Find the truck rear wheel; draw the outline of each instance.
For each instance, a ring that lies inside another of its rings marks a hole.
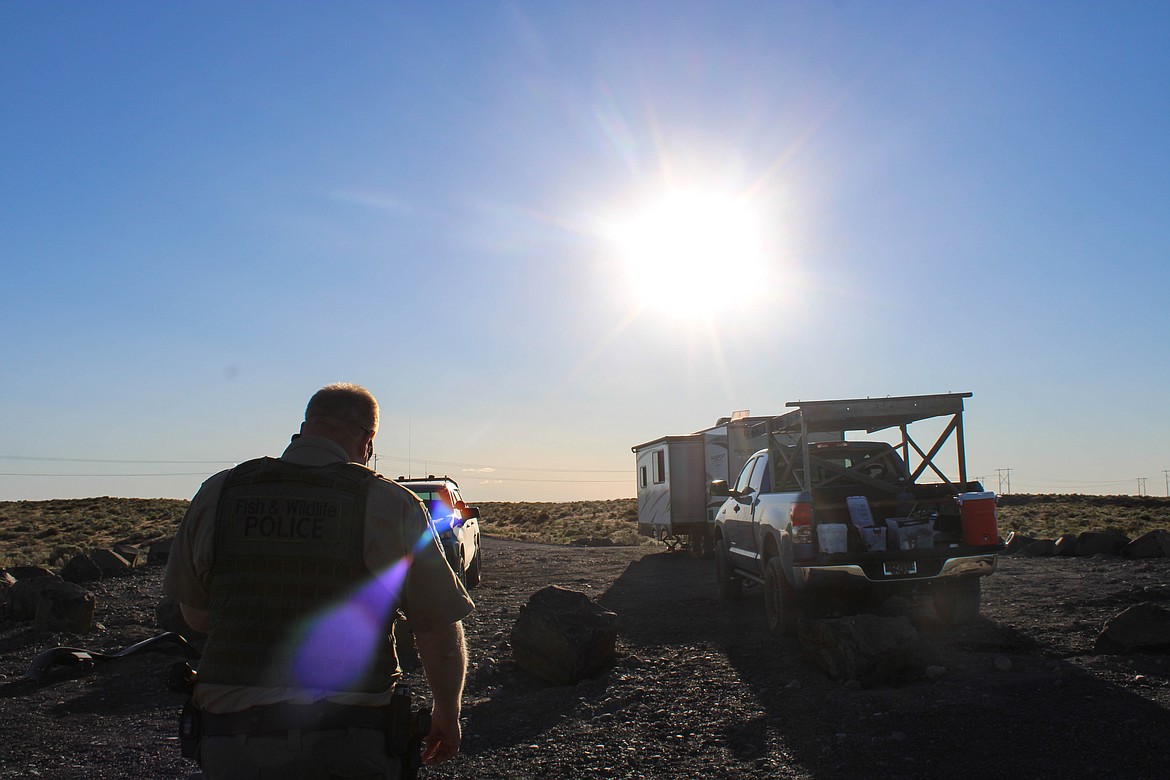
[[[781,560],[777,555],[767,561],[764,572],[764,602],[769,628],[775,636],[790,636],[795,633],[798,617],[796,592],[786,578]]]
[[[948,581],[935,582],[932,589],[932,600],[939,620],[944,624],[950,626],[966,624],[976,619],[979,615],[981,598],[981,577],[971,576]]]
[[[719,598],[723,600],[738,600],[742,595],[743,581],[732,573],[727,551],[723,540],[718,538],[714,540],[715,550],[715,575]]]
[[[475,556],[466,571],[465,578],[465,584],[467,588],[476,588],[480,583],[481,579],[480,566],[482,554],[482,549],[478,549]]]

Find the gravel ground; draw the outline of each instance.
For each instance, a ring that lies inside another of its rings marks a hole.
[[[486,539],[483,583],[473,593],[478,609],[466,622],[471,664],[465,700],[463,754],[428,773],[431,778],[903,778],[966,777],[1165,778],[1170,758],[1170,660],[1165,656],[1094,656],[1093,643],[1105,620],[1135,602],[1170,599],[1170,560],[1133,561],[1110,557],[1029,559],[1001,557],[999,572],[984,581],[984,617],[970,626],[943,630],[921,604],[907,604],[921,635],[914,667],[895,683],[869,688],[833,681],[803,659],[796,639],[775,639],[766,633],[758,589],[735,603],[716,600],[711,562],[653,548],[561,547]],[[28,623],[0,625],[0,778],[184,778],[197,774],[196,766],[180,757],[174,731],[182,697],[166,690],[164,680],[175,658],[158,652],[101,663],[89,670],[67,669],[41,688],[22,678],[29,662],[40,650],[60,644],[111,651],[157,633],[153,616],[160,593],[161,569],[152,566],[134,575],[93,584],[101,628],[84,636],[37,634]],[[619,615],[619,659],[612,669],[574,686],[549,687],[518,670],[511,660],[507,637],[522,603],[548,583],[583,591]],[[408,665],[408,678],[419,680],[418,668]]]

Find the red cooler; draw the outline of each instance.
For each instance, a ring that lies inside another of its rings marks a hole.
[[[969,492],[960,494],[955,498],[959,502],[964,545],[972,546],[982,546],[993,545],[999,542],[996,511],[996,496],[994,492]]]

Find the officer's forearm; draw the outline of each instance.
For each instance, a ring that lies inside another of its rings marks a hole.
[[[463,631],[460,621],[443,628],[431,631],[415,631],[415,637],[419,658],[424,668],[436,709],[452,717],[459,717],[460,703],[466,674],[467,660]]]

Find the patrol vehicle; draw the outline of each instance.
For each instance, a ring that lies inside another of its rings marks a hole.
[[[480,513],[478,507],[468,505],[461,496],[457,481],[447,476],[430,475],[424,479],[400,476],[397,482],[418,496],[427,508],[438,535],[443,550],[452,569],[468,589],[476,587],[481,580]]]

